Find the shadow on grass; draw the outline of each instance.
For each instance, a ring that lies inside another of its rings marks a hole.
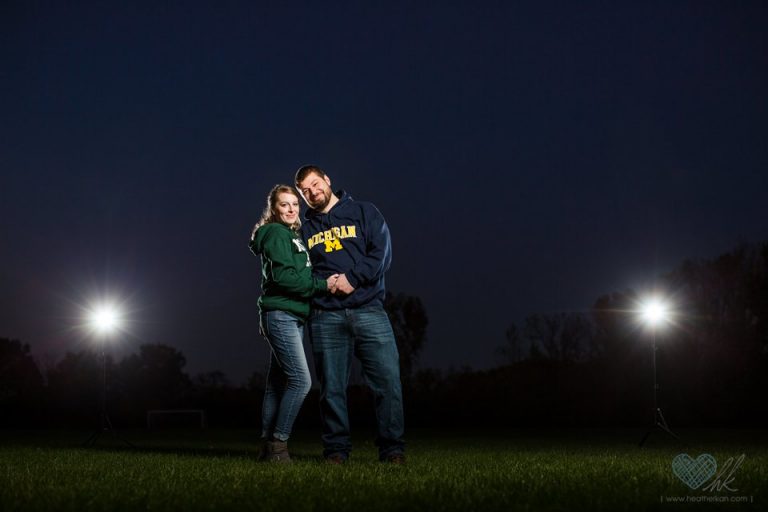
[[[649,451],[677,452],[700,449],[710,450],[716,447],[733,448],[742,445],[752,447],[768,447],[768,430],[720,429],[679,429],[674,432],[680,436],[679,441],[663,432],[653,431],[642,449],[638,445],[647,429],[543,429],[412,429],[407,432],[408,449],[415,454],[422,450],[449,448],[458,452],[474,452],[495,451],[501,447],[520,452],[563,450],[576,452],[597,450],[618,452]],[[114,435],[104,431],[93,446],[85,448],[84,444],[92,432],[80,430],[49,430],[3,431],[0,437],[0,447],[27,447],[87,450],[106,452],[175,454],[189,456],[256,459],[261,443],[257,430],[212,429],[198,430],[117,430]],[[321,448],[318,432],[301,431],[294,433],[291,442],[296,460],[321,460]],[[374,432],[357,432],[352,436],[356,449],[373,449]],[[129,447],[122,439],[130,442],[135,448]]]
[[[5,431],[0,438],[0,447],[26,447],[75,450],[89,452],[181,455],[179,456],[233,458],[257,460],[262,440],[252,431],[207,429],[205,430],[166,430],[160,431],[130,430],[101,433],[95,443],[86,447],[87,441],[93,432],[77,430],[45,430]],[[303,449],[292,453],[291,457],[297,461],[322,461],[320,445],[317,441],[316,456],[302,454]],[[300,437],[296,444],[305,449],[309,442],[306,435]]]

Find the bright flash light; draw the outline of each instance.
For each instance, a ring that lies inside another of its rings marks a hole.
[[[652,298],[642,304],[640,312],[643,321],[652,327],[655,327],[668,321],[669,317],[669,307],[665,302],[657,298]]]
[[[101,333],[108,333],[114,331],[119,326],[120,320],[117,310],[111,306],[102,306],[91,312],[90,319],[90,323],[95,330]]]

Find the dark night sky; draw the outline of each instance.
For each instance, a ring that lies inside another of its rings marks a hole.
[[[185,352],[190,373],[220,369],[238,384],[264,365],[268,351],[257,333],[258,261],[247,249],[247,238],[272,184],[291,181],[296,168],[310,161],[326,169],[336,187],[376,204],[389,220],[395,260],[387,278],[389,289],[421,296],[431,320],[422,366],[491,366],[506,325],[530,313],[588,309],[599,294],[632,287],[641,290],[687,257],[712,257],[742,242],[768,239],[768,4],[764,2],[440,2],[430,5],[398,4],[242,2],[151,2],[115,8],[116,2],[1,2],[0,9],[0,336],[22,339],[46,365],[67,350],[82,350],[86,342],[75,326],[82,304],[101,294],[124,298],[132,314],[120,351],[135,351],[140,343],[168,343]]]

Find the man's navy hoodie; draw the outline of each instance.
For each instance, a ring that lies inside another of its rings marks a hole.
[[[390,266],[392,254],[389,231],[383,216],[372,203],[355,201],[341,189],[336,194],[339,200],[326,214],[310,209],[305,212],[305,221],[301,228],[301,234],[311,258],[314,276],[324,279],[333,274],[343,273],[355,289],[350,295],[328,295],[318,296],[313,299],[313,306],[325,310],[335,310],[362,306],[377,300],[383,304],[385,293],[384,275]]]

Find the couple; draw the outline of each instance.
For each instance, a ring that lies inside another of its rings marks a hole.
[[[403,411],[398,353],[391,325],[384,309],[384,274],[392,261],[389,231],[382,214],[370,203],[355,201],[342,190],[334,193],[328,176],[319,167],[308,165],[297,170],[294,184],[309,207],[303,226],[299,218],[299,194],[291,186],[277,185],[269,193],[266,209],[253,231],[250,248],[262,261],[262,294],[259,301],[261,331],[272,349],[262,413],[263,459],[282,462],[290,461],[287,444],[295,418],[312,384],[302,344],[302,328],[306,322],[320,386],[323,455],[329,463],[344,464],[350,456],[351,444],[346,393],[353,354],[361,361],[364,377],[374,394],[379,457],[382,462],[404,464]]]

